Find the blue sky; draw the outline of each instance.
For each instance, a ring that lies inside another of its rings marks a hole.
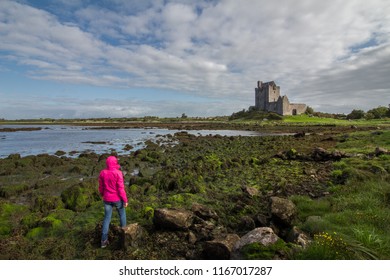
[[[274,80],[292,102],[306,103],[319,112],[349,113],[353,108],[366,110],[382,105],[387,106],[390,102],[390,0],[331,0],[327,1],[251,0],[192,1],[188,0],[114,0],[88,1],[74,0],[40,1],[24,0],[16,1],[0,0],[0,118],[14,119],[25,118],[126,117],[151,115],[165,117],[175,117],[185,113],[190,116],[206,116],[227,115],[254,105],[254,90],[257,80],[267,81]]]

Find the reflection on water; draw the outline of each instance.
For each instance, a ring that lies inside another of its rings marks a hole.
[[[167,143],[172,142],[168,136],[180,131],[181,130],[160,129],[154,128],[132,129],[88,129],[88,127],[51,125],[0,125],[0,128],[42,127],[42,130],[28,131],[4,132],[0,132],[0,158],[4,158],[11,154],[17,153],[22,156],[42,154],[54,154],[58,151],[64,151],[70,156],[77,156],[83,152],[108,153],[115,151],[119,154],[125,154],[144,147],[147,140],[166,142]],[[190,130],[187,132],[196,135],[206,135],[237,136],[260,136],[265,134],[248,131],[222,130]],[[129,145],[133,148],[128,150]]]

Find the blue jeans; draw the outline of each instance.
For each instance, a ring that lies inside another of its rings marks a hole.
[[[119,215],[120,219],[120,226],[122,227],[126,226],[126,213],[123,201],[112,202],[108,202],[104,201],[104,210],[105,214],[103,222],[102,237],[101,241],[106,241],[108,238],[108,233],[109,227],[111,220],[113,208],[115,206]]]

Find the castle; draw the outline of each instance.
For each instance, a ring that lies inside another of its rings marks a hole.
[[[263,83],[262,81],[258,81],[257,86],[255,89],[255,109],[268,112],[273,112],[282,115],[296,115],[301,114],[305,112],[307,107],[306,104],[302,104],[290,103],[286,95],[280,97],[280,86],[277,86],[274,81]]]

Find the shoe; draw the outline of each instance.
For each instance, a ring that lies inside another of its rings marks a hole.
[[[109,241],[107,240],[103,241],[101,243],[101,248],[106,248],[109,243]]]

